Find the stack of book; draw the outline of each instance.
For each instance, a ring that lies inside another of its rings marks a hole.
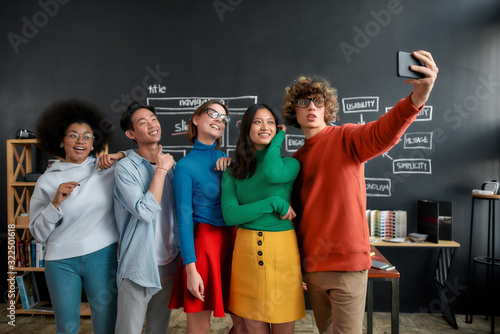
[[[40,243],[33,239],[24,239],[16,242],[17,266],[20,267],[44,267],[45,244]]]
[[[370,231],[370,237],[383,238],[405,238],[407,235],[407,212],[402,210],[367,210],[366,214]]]

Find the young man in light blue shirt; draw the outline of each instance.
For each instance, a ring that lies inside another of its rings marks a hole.
[[[167,333],[171,310],[168,307],[176,270],[180,256],[176,243],[176,217],[172,184],[173,180],[175,162],[171,154],[162,154],[162,148],[159,144],[161,137],[161,126],[155,114],[154,107],[141,105],[133,101],[122,115],[120,125],[126,136],[137,143],[138,149],[129,151],[127,155],[115,168],[114,208],[120,237],[119,242],[119,258],[117,278],[118,294],[118,309],[116,327],[116,334],[141,333],[146,316],[146,333]]]

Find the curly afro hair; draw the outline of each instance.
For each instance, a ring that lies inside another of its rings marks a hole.
[[[93,132],[95,138],[93,144],[93,150],[89,153],[98,154],[104,151],[111,138],[112,132],[105,129],[101,129],[105,123],[105,119],[100,109],[94,105],[90,103],[76,99],[69,99],[57,102],[47,108],[39,118],[36,127],[36,136],[39,142],[39,147],[48,154],[65,158],[65,151],[60,146],[68,126],[74,123],[89,125]]]
[[[300,128],[296,115],[297,99],[304,98],[311,95],[320,94],[324,96],[325,100],[325,108],[324,117],[326,125],[338,119],[337,115],[339,108],[337,90],[331,86],[327,80],[318,76],[307,77],[301,76],[294,81],[291,85],[285,88],[286,92],[282,106],[282,116],[286,124],[298,128]]]

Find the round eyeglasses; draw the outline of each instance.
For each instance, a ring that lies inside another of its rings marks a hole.
[[[71,133],[69,134],[65,134],[66,137],[68,137],[70,142],[77,142],[79,139],[80,138],[86,143],[93,141],[96,138],[92,135],[88,134],[81,135],[77,133]]]
[[[221,119],[222,123],[226,124],[229,123],[230,119],[229,116],[222,114],[211,108],[207,107],[205,110],[208,116],[214,119],[218,118],[219,116]]]
[[[316,107],[323,107],[325,104],[325,98],[322,96],[316,96],[312,98],[301,98],[296,101],[298,106],[302,108],[308,107],[311,101],[313,102]]]

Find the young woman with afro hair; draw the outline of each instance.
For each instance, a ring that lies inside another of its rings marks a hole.
[[[116,256],[118,236],[113,207],[114,173],[114,162],[124,157],[125,153],[107,154],[97,158],[92,155],[104,152],[111,135],[109,128],[104,129],[105,119],[97,107],[84,101],[72,99],[54,103],[39,118],[36,131],[39,147],[46,153],[59,157],[63,161],[52,164],[38,180],[30,202],[30,232],[38,242],[46,244],[45,265],[45,276],[55,315],[57,333],[77,333],[79,328],[82,287],[83,286],[91,309],[94,333],[113,333],[116,319],[116,274],[117,260]]]

